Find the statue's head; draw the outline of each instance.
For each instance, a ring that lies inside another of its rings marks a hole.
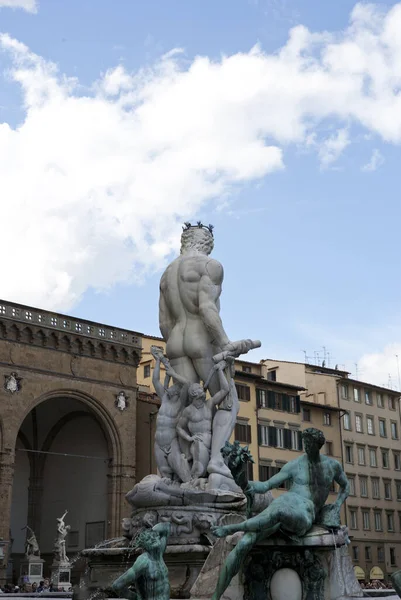
[[[214,246],[213,229],[212,225],[206,226],[199,222],[198,224],[193,226],[189,223],[186,223],[183,228],[183,232],[181,236],[181,255],[191,250],[196,250],[204,254],[209,255],[212,251]]]
[[[172,398],[180,394],[182,389],[182,385],[178,383],[176,383],[172,385],[166,390],[169,398]]]
[[[136,538],[135,543],[135,547],[143,550],[150,553],[154,551],[158,551],[160,547],[160,538],[159,534],[151,529],[146,529],[141,531]]]
[[[202,385],[198,383],[194,383],[189,386],[188,393],[189,399],[192,404],[198,408],[199,408],[205,403],[206,399],[206,394]]]
[[[306,428],[302,433],[302,437],[306,454],[314,453],[319,452],[320,448],[325,444],[325,437],[322,431],[315,428]]]

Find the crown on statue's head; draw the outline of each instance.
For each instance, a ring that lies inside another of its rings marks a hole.
[[[210,224],[209,225],[205,225],[200,221],[199,221],[194,225],[193,225],[189,222],[185,222],[183,226],[183,230],[184,232],[189,230],[193,228],[205,229],[209,231],[209,232],[213,237],[213,232],[214,226]]]

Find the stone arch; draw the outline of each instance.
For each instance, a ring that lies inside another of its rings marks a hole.
[[[18,428],[17,434],[25,419],[32,410],[40,404],[48,400],[55,398],[64,397],[78,400],[90,408],[93,414],[97,416],[99,424],[106,438],[108,444],[110,457],[112,455],[114,464],[120,464],[122,457],[122,443],[119,431],[112,417],[106,408],[96,399],[92,396],[84,392],[70,389],[58,389],[44,394],[33,400],[26,408],[20,419],[20,424]]]

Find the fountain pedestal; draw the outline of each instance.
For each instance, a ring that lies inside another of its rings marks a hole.
[[[341,527],[336,534],[314,526],[309,533],[299,541],[293,541],[283,537],[273,537],[254,547],[241,573],[233,580],[223,596],[224,600],[289,600],[346,600],[363,597],[363,593],[355,577],[352,565],[347,548],[347,527]],[[191,590],[191,600],[209,600],[214,592],[222,564],[229,552],[243,535],[236,534],[226,539],[217,542],[210,553],[200,574]]]

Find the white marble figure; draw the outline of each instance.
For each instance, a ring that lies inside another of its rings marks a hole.
[[[19,377],[18,376],[16,372],[12,372],[10,375],[6,376],[5,377],[4,389],[12,393],[18,392],[21,388],[21,378]]]
[[[57,538],[55,539],[54,550],[54,562],[64,563],[68,563],[69,559],[66,554],[66,537],[71,528],[70,525],[65,525],[64,519],[68,513],[67,509],[61,518],[57,518]]]
[[[213,357],[225,351],[235,357],[255,347],[260,346],[260,342],[244,341],[231,343],[225,331],[219,314],[220,308],[219,298],[221,293],[223,278],[223,267],[219,262],[209,257],[214,245],[212,227],[204,227],[200,222],[196,227],[187,223],[181,236],[181,255],[167,267],[160,282],[159,319],[160,330],[166,343],[166,354],[174,371],[191,383],[198,383],[202,380],[207,381],[209,393],[213,396],[220,390],[220,381],[214,374],[209,380],[209,375],[215,363]],[[207,473],[219,473],[231,479],[231,475],[220,454],[220,450],[229,438],[234,428],[239,406],[234,386],[231,387],[229,402],[217,411],[213,421],[211,456]],[[229,371],[226,378],[230,378]]]
[[[28,559],[32,557],[40,557],[40,551],[36,536],[33,530],[28,526],[26,526],[27,534],[25,545],[25,557]]]
[[[212,370],[214,374],[217,370],[220,386],[220,390],[211,398],[207,401],[204,387],[198,383],[194,383],[189,386],[188,395],[190,403],[183,411],[177,426],[177,430],[179,437],[190,444],[191,480],[195,482],[197,479],[206,477],[210,454],[212,439],[212,421],[214,408],[224,401],[230,390],[229,383],[226,378],[223,371],[227,365],[226,361],[219,361]]]
[[[120,391],[116,397],[116,406],[121,412],[125,410],[127,407],[127,402],[128,398],[125,394],[124,391]]]
[[[168,361],[164,356],[160,348],[152,345],[151,352],[156,361],[152,379],[153,384],[161,403],[156,422],[155,447],[156,464],[162,477],[187,483],[191,478],[188,462],[181,450],[176,429],[179,418],[187,400],[189,382],[175,372]],[[163,385],[160,380],[160,367],[162,361],[166,369],[166,377]],[[169,385],[172,378],[173,385]]]

